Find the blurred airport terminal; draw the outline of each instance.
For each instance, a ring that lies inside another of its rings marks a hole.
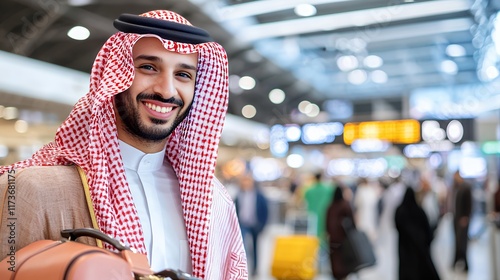
[[[0,165],[6,165],[26,158],[53,139],[57,129],[78,99],[87,92],[92,62],[105,40],[115,31],[111,22],[122,13],[136,14],[155,9],[173,10],[207,31],[226,49],[229,59],[229,111],[220,143],[216,174],[235,200],[241,192],[241,177],[247,170],[267,201],[268,211],[267,223],[257,239],[257,267],[251,278],[258,280],[278,279],[278,262],[287,261],[286,255],[300,255],[299,241],[285,248],[276,245],[285,237],[313,237],[319,242],[305,251],[309,257],[297,262],[290,261],[289,268],[311,269],[308,277],[284,275],[281,279],[334,279],[330,263],[326,212],[338,187],[352,210],[356,227],[365,233],[376,258],[376,263],[349,274],[347,280],[397,280],[399,268],[399,231],[395,219],[407,188],[413,189],[417,203],[426,214],[433,237],[430,249],[432,261],[441,279],[500,280],[500,0],[155,0],[2,0],[0,7]],[[454,218],[458,211],[457,176],[463,179],[471,194],[467,233],[467,262],[454,262],[455,249]],[[255,267],[251,239],[245,237],[250,268]],[[325,192],[311,194],[316,186]]]

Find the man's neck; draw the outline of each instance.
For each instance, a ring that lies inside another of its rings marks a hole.
[[[135,137],[126,134],[124,135],[118,135],[118,139],[139,150],[145,153],[156,153],[161,151],[164,149],[167,140],[155,141],[146,141],[146,140]]]

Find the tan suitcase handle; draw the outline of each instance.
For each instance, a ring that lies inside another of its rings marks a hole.
[[[172,270],[168,269],[155,273],[153,273],[150,269],[145,255],[133,253],[130,248],[122,244],[117,240],[109,236],[94,228],[80,228],[78,229],[67,229],[61,230],[61,236],[67,240],[75,240],[80,237],[89,237],[98,239],[110,244],[111,245],[121,252],[121,256],[131,265],[132,270],[136,275],[136,279],[142,280],[159,279],[190,280],[197,280],[199,279],[179,270]]]
[[[110,244],[120,251],[119,255],[130,265],[132,270],[136,276],[136,278],[141,279],[140,277],[147,277],[153,275],[153,271],[150,269],[146,256],[142,254],[132,251],[129,247],[124,245],[117,240],[107,235],[96,229],[92,228],[79,228],[77,229],[67,229],[61,230],[61,236],[65,239],[67,239],[62,242],[73,240],[75,240],[80,237],[88,237],[95,238]],[[154,277],[149,279],[155,279]]]
[[[80,237],[90,237],[98,239],[110,244],[120,251],[126,250],[130,250],[130,248],[124,245],[117,240],[105,234],[98,230],[91,228],[79,228],[77,229],[65,229],[61,230],[61,236],[69,240],[75,240]]]

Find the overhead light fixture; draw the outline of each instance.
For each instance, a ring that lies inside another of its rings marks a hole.
[[[456,63],[454,61],[450,60],[444,60],[446,61],[442,61],[440,67],[442,72],[452,75],[454,75],[458,73],[458,67]]]
[[[292,168],[299,168],[303,166],[305,161],[302,155],[296,154],[289,154],[291,155],[287,156],[286,161],[287,165]]]
[[[289,125],[285,126],[286,132],[286,138],[288,142],[295,142],[299,140],[300,140],[302,133],[300,126],[295,124],[291,124],[293,125]]]
[[[348,80],[351,84],[358,85],[363,84],[367,79],[367,74],[365,70],[359,69],[358,69],[351,71],[348,75]]]
[[[26,121],[22,120],[17,120],[14,125],[14,128],[16,132],[21,133],[26,133],[28,130],[28,123]]]
[[[461,45],[455,44],[451,44],[446,47],[446,54],[451,57],[461,57],[466,55],[466,51],[464,47]]]
[[[319,115],[320,111],[320,109],[318,105],[311,103],[305,107],[305,114],[309,117],[315,117]]]
[[[464,128],[461,122],[457,120],[452,120],[448,125],[446,128],[446,133],[449,140],[454,143],[457,143],[463,139],[464,133]]]
[[[363,63],[366,67],[373,68],[377,68],[382,66],[383,65],[383,61],[382,58],[376,55],[370,55],[366,57],[365,57],[363,61]]]
[[[332,3],[332,1],[339,2],[348,2],[354,0],[269,0],[265,1],[250,1],[245,3],[230,5],[228,5],[219,9],[220,16],[218,20],[223,21],[237,19],[265,14],[287,10],[296,8],[297,5],[301,5],[305,2],[310,5],[320,5],[325,4]]]
[[[18,116],[18,109],[15,107],[6,107],[3,109],[3,113],[2,115],[5,120],[12,120],[17,118]]]
[[[384,71],[380,70],[376,70],[372,72],[371,71],[370,76],[371,80],[375,83],[379,84],[383,84],[387,82],[388,81],[388,77],[386,73]]]
[[[309,4],[298,4],[294,9],[295,14],[302,17],[307,17],[316,15],[317,11],[315,7],[313,5]]]
[[[71,38],[75,40],[86,40],[90,35],[90,31],[86,28],[82,26],[75,26],[68,31],[67,35]]]
[[[239,79],[239,85],[242,89],[246,90],[250,90],[254,88],[256,84],[256,83],[255,79],[249,76],[244,76]]]
[[[337,59],[337,65],[340,70],[346,72],[350,71],[358,67],[359,63],[356,57],[352,55],[344,55],[346,56],[342,56]]]
[[[270,101],[274,104],[281,104],[285,99],[286,95],[284,91],[280,89],[274,89],[270,91],[269,96]]]
[[[499,70],[494,66],[491,66],[487,67],[485,72],[486,76],[489,80],[489,81],[493,80],[499,76]]]
[[[305,113],[306,112],[306,108],[310,103],[311,105],[311,102],[306,100],[299,102],[298,108],[301,113]]]
[[[83,6],[88,5],[94,2],[92,1],[94,0],[68,0],[68,4],[71,6]]]
[[[242,115],[246,118],[253,118],[256,114],[257,110],[256,109],[253,105],[245,105],[242,109]]]
[[[284,37],[299,34],[312,33],[324,30],[336,30],[359,26],[359,18],[366,19],[363,26],[382,25],[392,22],[408,20],[441,15],[451,14],[470,10],[470,1],[466,0],[437,0],[435,1],[429,1],[419,2],[397,6],[397,10],[386,7],[358,10],[342,13],[338,13],[327,15],[321,15],[312,17],[259,24],[249,26],[242,29],[239,34],[243,40],[250,42],[267,38],[278,37]],[[264,2],[266,5],[268,1],[255,1],[258,2]]]

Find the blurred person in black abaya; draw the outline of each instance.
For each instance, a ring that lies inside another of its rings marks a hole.
[[[496,215],[499,219],[500,217],[500,178],[498,178],[497,190],[496,191],[493,198],[494,202],[493,209],[494,215]]]
[[[396,210],[395,215],[395,222],[396,228],[399,234],[398,246],[399,262],[399,280],[436,280],[440,279],[432,260],[430,252],[430,248],[432,240],[432,233],[427,216],[422,208],[417,204],[414,191],[411,187],[407,187],[403,200]]]
[[[343,188],[339,186],[340,187],[335,188],[333,199],[327,210],[326,221],[326,227],[329,239],[330,256],[330,260],[332,272],[335,279],[345,279],[351,271],[347,271],[341,252],[340,244],[346,239],[346,234],[341,222],[346,218],[349,218],[354,224],[353,211],[348,201],[343,198]]]
[[[472,209],[472,197],[471,184],[465,180],[457,170],[454,174],[453,179],[453,214],[455,241],[455,253],[453,265],[454,268],[458,263],[463,262],[462,266],[465,271],[468,271],[467,251],[469,238],[468,235],[470,220]]]

